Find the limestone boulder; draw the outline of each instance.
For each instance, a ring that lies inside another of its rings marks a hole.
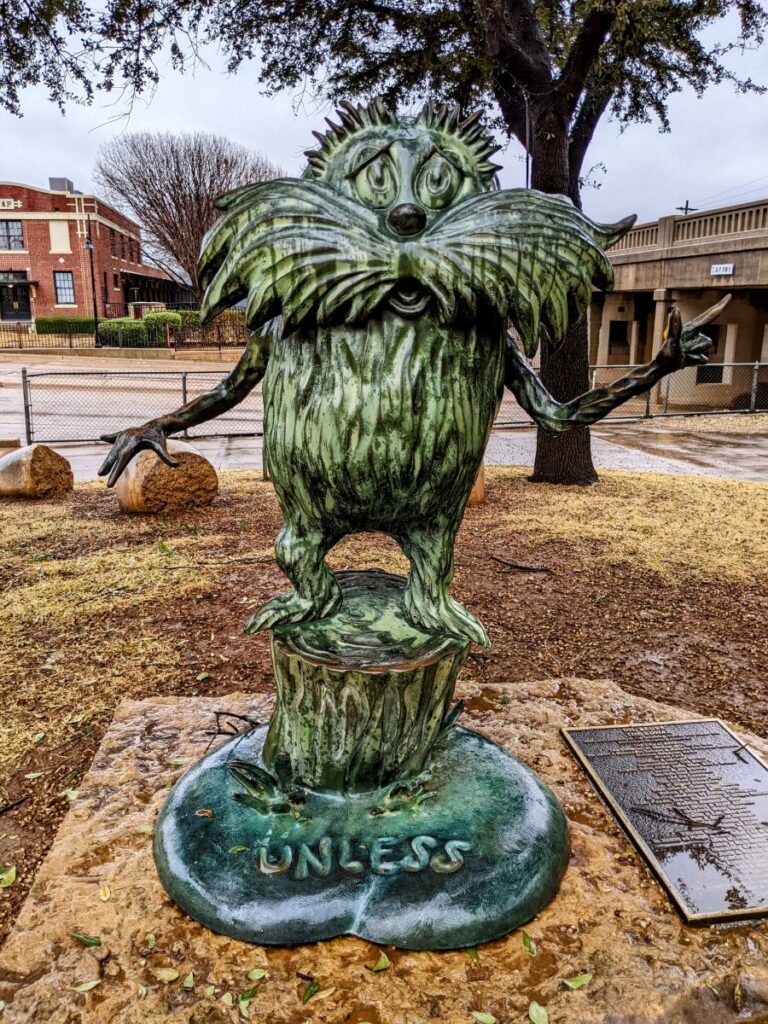
[[[33,444],[9,452],[0,458],[0,498],[43,498],[61,494],[72,490],[74,485],[73,473],[69,461],[44,444]]]
[[[115,489],[120,508],[127,513],[155,513],[209,505],[218,494],[218,477],[212,464],[191,445],[170,439],[167,444],[168,450],[179,464],[177,468],[168,467],[153,451],[142,451],[130,464],[120,478]]]

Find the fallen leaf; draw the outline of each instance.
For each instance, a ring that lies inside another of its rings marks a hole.
[[[214,814],[213,810],[206,808],[200,808],[195,811],[195,815],[199,817],[213,818]]]
[[[380,972],[386,970],[391,966],[391,962],[387,955],[382,951],[375,965],[370,969],[374,972]]]
[[[167,984],[179,979],[179,971],[174,968],[155,968],[152,972],[159,980]]]
[[[248,847],[243,845],[238,845],[230,848],[228,851],[229,854],[238,854],[247,851]]]
[[[186,974],[182,980],[182,984],[183,988],[188,989],[192,989],[194,986],[194,975],[191,971],[190,973]]]
[[[36,744],[40,742],[45,738],[46,734],[44,731],[42,731],[35,734],[32,738],[32,742]]]
[[[212,998],[215,993],[215,985],[208,985],[205,990],[205,994],[207,998]]]
[[[221,997],[221,1002],[225,1005],[229,1007],[233,1006],[233,996],[231,992],[225,992]]]
[[[524,946],[530,956],[535,957],[537,954],[537,947],[535,942],[529,934],[525,931],[523,932],[522,941]]]
[[[176,756],[174,757],[168,758],[166,763],[170,765],[175,765],[182,766],[190,763],[192,757],[186,757]]]
[[[102,902],[108,902],[111,897],[111,889],[106,883],[102,883],[99,887],[99,897]]]
[[[141,1000],[147,995],[148,991],[147,985],[139,984],[138,987],[138,995]]]
[[[97,979],[82,983],[74,987],[73,991],[80,993],[86,993],[94,989],[101,984],[101,979]]]
[[[593,977],[593,973],[583,973],[568,979],[564,979],[564,984],[570,989],[577,990],[589,984]]]
[[[336,990],[335,986],[327,989],[319,991],[314,995],[314,999],[317,1000],[323,999],[331,996]]]
[[[200,672],[196,677],[196,681],[204,681],[210,678],[210,673],[206,672]]]
[[[70,803],[75,801],[77,798],[79,790],[77,789],[65,789],[58,794],[59,798],[60,797],[66,798]]]
[[[477,1022],[477,1024],[498,1024],[497,1018],[490,1013],[477,1011],[472,1011],[473,1020]]]
[[[156,944],[156,936],[152,933],[148,933],[146,936],[146,947],[150,949],[155,948]]]
[[[474,947],[466,948],[466,953],[469,959],[473,961],[479,961],[480,959],[478,950]]]
[[[143,834],[152,835],[154,831],[154,826],[151,824],[146,824],[136,829],[136,834]]]
[[[302,998],[302,1003],[306,1005],[320,989],[319,983],[314,981],[308,984],[303,993]]]
[[[0,865],[0,888],[7,888],[13,885],[16,880],[16,867],[14,866],[5,867]]]
[[[736,983],[733,992],[733,1001],[735,1010],[740,1013],[743,1006],[743,992],[740,977]]]
[[[264,969],[260,968],[250,970],[247,974],[248,981],[259,981],[267,977],[268,972]]]
[[[100,937],[95,936],[91,936],[85,933],[75,932],[71,933],[71,937],[86,947],[97,947],[102,945]]]
[[[28,780],[33,780],[41,777],[44,773],[40,771],[36,772],[26,773],[23,777]]]
[[[529,1019],[533,1024],[549,1024],[549,1017],[546,1008],[542,1006],[535,1001],[532,1001],[529,1007],[528,1013]]]

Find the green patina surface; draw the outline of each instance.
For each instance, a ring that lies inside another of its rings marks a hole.
[[[264,749],[264,761],[274,769],[281,754],[293,777],[315,787],[343,792],[365,791],[412,776],[426,768],[433,745],[454,721],[451,705],[456,678],[469,649],[469,643],[444,635],[428,634],[408,622],[403,602],[406,580],[375,571],[338,573],[337,580],[344,598],[340,609],[330,617],[298,626],[282,626],[275,630],[272,649],[277,687],[277,703]]]
[[[676,369],[705,362],[712,343],[697,329],[720,313],[727,299],[685,327],[673,310],[664,345],[650,364],[564,404],[552,399],[529,364],[543,334],[555,344],[586,311],[594,288],[609,288],[613,274],[604,250],[632,226],[633,217],[610,227],[593,223],[563,197],[496,188],[491,145],[476,116],[429,104],[415,117],[400,117],[376,101],[365,108],[346,104],[309,156],[305,176],[246,186],[218,200],[223,215],[204,240],[198,277],[206,288],[203,320],[243,299],[253,334],[241,361],[217,388],[168,415],[107,438],[115,443],[101,470],[112,485],[134,455],[147,446],[168,461],[166,438],[233,408],[262,378],[265,413],[264,451],[284,517],[275,557],[294,589],[264,604],[246,628],[251,632],[272,628],[278,704],[267,734],[260,730],[206,759],[175,789],[162,814],[156,857],[165,886],[181,906],[213,928],[254,941],[294,942],[347,932],[415,948],[466,945],[492,938],[527,919],[553,895],[565,865],[567,844],[563,812],[534,775],[482,738],[454,727],[454,680],[471,642],[489,645],[482,623],[450,596],[454,542],[505,385],[540,426],[554,432],[593,422]],[[332,574],[324,559],[329,549],[348,533],[374,530],[393,536],[411,562],[407,581],[379,574]],[[250,851],[239,860],[223,852],[239,845]],[[213,819],[194,817],[200,806],[215,811]]]
[[[567,825],[562,810],[549,789],[531,771],[481,735],[453,727],[435,749],[431,773],[407,787],[395,786],[350,796],[304,789],[299,800],[272,811],[248,805],[249,788],[231,768],[233,762],[267,770],[261,752],[267,729],[261,727],[206,757],[180,780],[161,813],[155,832],[155,855],[161,879],[169,894],[187,913],[214,930],[245,941],[282,945],[352,934],[376,942],[414,949],[441,949],[471,946],[497,937],[532,918],[555,895],[568,859]]]

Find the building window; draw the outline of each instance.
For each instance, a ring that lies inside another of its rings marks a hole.
[[[624,353],[628,353],[629,343],[629,321],[610,321],[609,326],[609,353],[620,350]]]
[[[113,257],[117,257],[116,237],[116,233],[114,229],[110,227],[110,250]]]
[[[115,290],[119,290],[120,286],[119,274],[115,271],[113,274],[113,286]]]
[[[121,259],[126,260],[126,237],[124,234],[120,234],[120,255]]]
[[[54,280],[56,300],[56,304],[62,304],[71,305],[75,304],[75,295],[73,273],[68,271],[56,271],[54,274]]]
[[[21,220],[0,220],[0,250],[24,250],[24,242],[22,224]]]

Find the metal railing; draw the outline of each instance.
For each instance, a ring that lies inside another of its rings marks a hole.
[[[70,370],[37,372],[21,370],[26,442],[96,441],[100,435],[133,426],[169,412],[215,386],[223,378],[220,370],[159,371],[145,370],[128,371]],[[659,416],[768,412],[768,363],[709,364],[703,367],[691,367],[667,377],[646,394],[631,400],[610,414],[608,420],[635,420]],[[260,385],[232,410],[189,431],[189,436],[257,436],[263,433],[263,405]],[[530,419],[507,391],[495,424],[500,429],[531,426]],[[592,366],[591,372],[592,387],[599,387],[627,374],[631,366]]]
[[[100,320],[98,341],[92,328],[85,328],[78,323],[56,325],[55,330],[36,330],[34,322],[0,322],[0,350],[10,351],[82,349],[86,348],[119,349],[151,348],[184,351],[188,350],[234,348],[245,346],[249,333],[243,321],[233,318],[222,318],[204,326],[195,324],[174,328],[161,324],[152,324],[140,319],[117,323],[114,319]]]

